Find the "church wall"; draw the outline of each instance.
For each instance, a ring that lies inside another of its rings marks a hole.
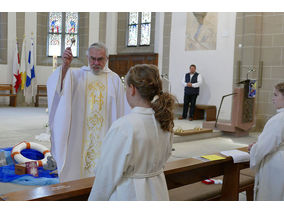
[[[158,12],[160,13],[156,13],[155,33],[154,48],[154,53],[157,53],[158,55],[158,65],[160,73],[162,73],[162,69],[163,69],[162,65],[163,49],[163,44],[164,38],[163,40],[164,24],[164,16],[165,16],[163,12]]]
[[[116,12],[108,12],[106,15],[106,39],[105,44],[108,49],[108,53],[111,54],[117,54],[117,39],[118,17],[118,13]]]
[[[13,47],[10,46],[11,42],[9,38],[10,35],[12,34],[10,33],[16,30],[9,27],[9,13],[3,12],[1,12],[0,15],[0,64],[0,83],[4,83],[12,81],[11,80],[11,76],[8,75],[9,65],[10,61],[11,61],[9,57],[11,53],[11,48],[15,48]],[[8,104],[9,102],[9,98],[4,97],[0,97],[0,103],[3,103]],[[5,92],[8,93],[8,92],[9,91]],[[15,27],[15,22],[14,24]],[[15,17],[14,20],[15,21]]]
[[[88,28],[89,34],[89,42],[88,46],[89,46],[96,41],[100,40],[99,39],[99,30],[101,18],[100,17],[100,13],[96,12],[93,12],[89,13],[89,24]]]
[[[0,48],[0,64],[7,64],[7,42],[8,24],[8,13],[4,12],[1,12],[0,15]]]
[[[160,71],[162,74],[163,90],[169,92],[171,92],[171,84],[169,81],[169,76],[170,50],[171,31],[172,23],[172,13],[170,12],[165,12],[164,15],[163,29],[162,50],[162,57],[159,58],[162,59],[161,65],[163,66],[161,68],[160,66]]]
[[[284,50],[284,13],[270,12],[272,13],[238,13],[237,16],[236,41],[236,47],[235,76],[236,82],[239,75],[241,80],[246,79],[248,68],[252,67],[256,70],[248,77],[258,80],[257,82],[258,86],[256,96],[256,123],[255,130],[261,131],[268,119],[276,113],[276,111],[272,103],[273,88],[275,84],[284,81],[284,58],[283,54]],[[241,61],[240,74],[238,74],[237,64],[237,60]],[[260,62],[263,62],[262,82],[260,78],[261,71]],[[239,46],[241,43],[241,49]]]
[[[222,96],[227,94],[232,93],[233,72],[234,58],[235,22],[236,24],[236,13],[218,13],[216,50],[203,50],[185,51],[186,18],[187,13],[172,13],[171,34],[170,42],[169,71],[169,77],[171,84],[171,92],[177,97],[179,102],[183,104],[183,98],[184,90],[181,81],[185,73],[189,71],[190,64],[195,64],[197,67],[197,72],[201,73],[203,77],[203,84],[200,90],[200,94],[197,100],[197,104],[216,105],[218,111]],[[223,103],[220,115],[220,119],[230,119],[231,115],[231,97],[227,97]]]
[[[100,17],[99,15],[100,20],[99,25],[99,41],[105,43],[106,41],[106,14],[108,13],[104,12],[100,12]]]
[[[23,40],[23,36],[25,32],[25,13],[23,12],[17,12],[16,15],[16,35],[18,44],[19,54],[21,54]]]

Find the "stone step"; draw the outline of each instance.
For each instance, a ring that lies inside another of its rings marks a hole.
[[[221,131],[217,130],[213,130],[213,132],[207,133],[202,133],[191,135],[184,136],[174,135],[173,143],[186,142],[190,142],[192,141],[205,139],[219,137],[223,135],[223,133]]]

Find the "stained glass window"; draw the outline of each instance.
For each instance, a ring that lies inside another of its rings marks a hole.
[[[50,56],[61,56],[65,48],[71,46],[71,39],[75,37],[75,44],[73,44],[71,48],[74,57],[78,57],[78,38],[79,40],[78,31],[78,13],[76,12],[68,12],[64,13],[60,12],[50,12],[49,14],[48,37],[48,45],[47,49],[48,51],[47,55]]]
[[[138,12],[130,12],[129,15],[129,25],[136,24],[137,26],[138,22]]]
[[[53,12],[55,13],[50,13],[49,20],[49,32],[52,33],[61,33],[62,31],[62,13],[58,12]]]
[[[151,25],[151,12],[142,12],[141,26],[141,30],[140,45],[150,45],[150,41]]]
[[[49,46],[48,50],[49,54],[47,55],[52,56],[61,56],[61,34],[49,34],[49,39],[48,46]]]
[[[137,46],[138,34],[138,12],[131,12],[129,13],[128,30],[128,46]]]
[[[78,54],[77,55],[78,39],[78,35],[66,34],[65,37],[65,48],[72,46],[71,47],[72,53],[75,58]],[[71,46],[71,39],[73,38],[75,39],[75,43]]]
[[[140,22],[145,23],[151,23],[151,12],[142,12],[142,21]]]
[[[128,42],[128,46],[137,46],[137,42],[138,30],[138,25],[130,25],[129,28],[129,33]]]
[[[138,46],[138,42],[140,46],[150,45],[151,24],[151,12],[129,12],[128,23],[128,37],[127,46]]]

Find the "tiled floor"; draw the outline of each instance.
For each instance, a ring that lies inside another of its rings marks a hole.
[[[50,148],[50,141],[37,141],[34,137],[47,131],[45,125],[48,120],[48,115],[46,112],[46,108],[22,107],[0,107],[0,148],[10,147],[24,140],[36,142]],[[169,160],[170,161],[207,154],[216,153],[225,150],[233,149],[246,146],[255,141],[258,134],[254,133],[247,137],[236,137],[224,136],[218,130],[213,132],[218,134],[207,135],[205,139],[199,139],[202,137],[196,137],[192,138],[184,137],[184,142],[175,142],[173,145],[174,150]],[[175,128],[190,129],[202,127],[202,121],[175,120]],[[0,183],[0,194],[24,189],[33,187],[31,186],[25,186],[6,183]],[[245,193],[240,193],[240,200],[245,200]]]

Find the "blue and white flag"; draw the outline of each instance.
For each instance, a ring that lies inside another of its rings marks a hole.
[[[28,67],[26,79],[26,87],[29,87],[31,84],[32,79],[35,78],[34,59],[33,61],[34,55],[34,43],[32,39],[31,38],[31,43],[28,55]]]
[[[31,104],[33,99],[35,99],[36,90],[35,92],[36,86],[35,67],[34,63],[35,59],[34,52],[34,42],[33,38],[29,38],[31,39],[27,39],[27,62],[29,63],[26,63],[26,77],[24,94],[25,96],[25,101],[27,104]]]

